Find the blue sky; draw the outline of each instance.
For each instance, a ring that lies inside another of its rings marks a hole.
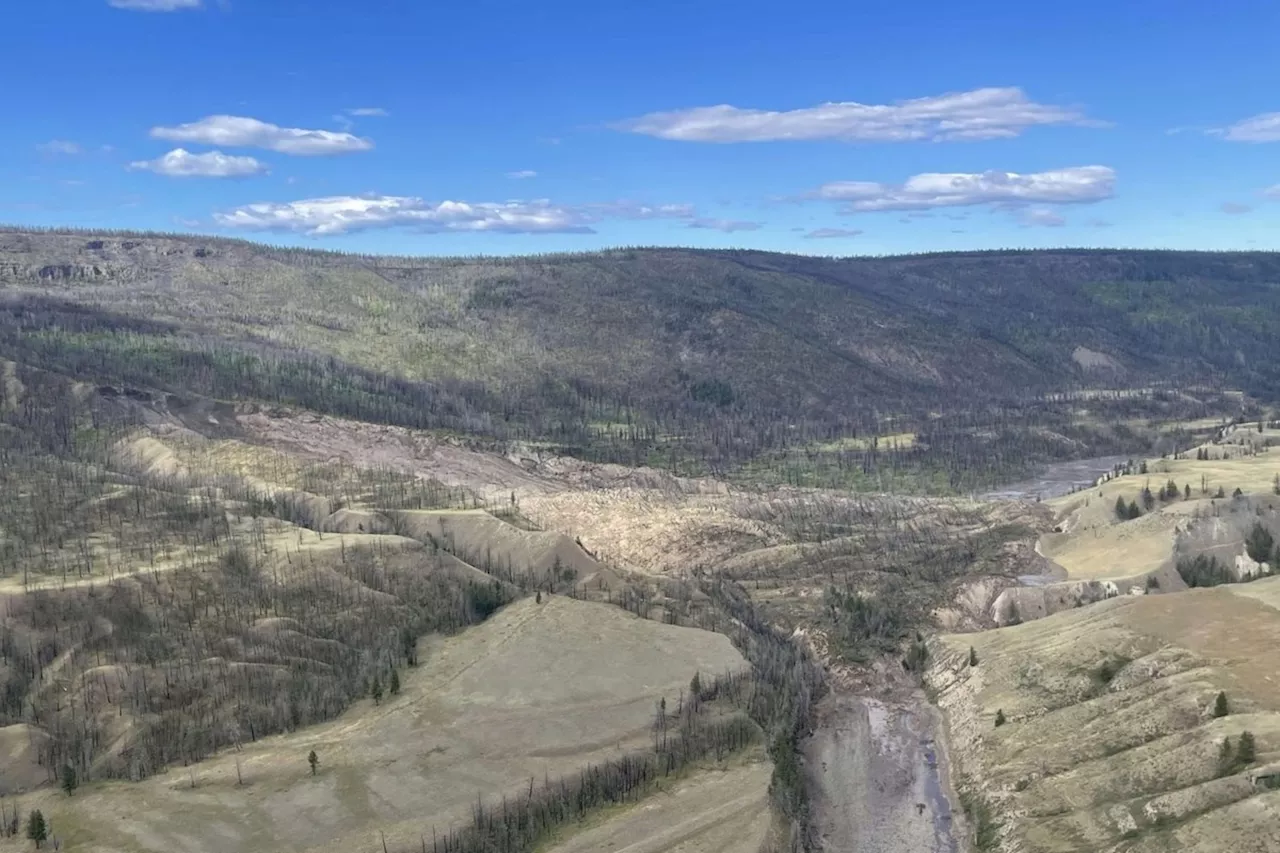
[[[0,57],[7,118],[0,140],[0,223],[189,231],[346,250],[430,254],[522,253],[633,245],[739,246],[823,254],[868,254],[1020,246],[1091,245],[1280,250],[1280,5],[1271,0],[1121,0],[1051,3],[933,0],[886,2],[604,2],[477,0],[449,3],[396,0],[13,0],[0,15],[10,36]]]

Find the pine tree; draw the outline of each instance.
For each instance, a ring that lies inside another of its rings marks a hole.
[[[1184,499],[1189,500],[1191,499],[1191,488],[1189,484],[1184,484]]]
[[[394,696],[399,694],[401,690],[401,684],[397,670],[393,669],[390,677],[389,688],[390,694]]]
[[[1212,715],[1216,718],[1226,717],[1229,713],[1229,705],[1225,692],[1221,691],[1217,694]]]
[[[998,727],[1003,726],[1006,722],[1006,718],[1004,713],[1002,709],[999,709],[996,714],[994,722],[995,726]]]
[[[1149,487],[1144,486],[1141,495],[1143,506],[1148,512],[1155,506],[1155,498]]]
[[[1117,519],[1121,521],[1127,520],[1130,516],[1129,515],[1128,507],[1123,497],[1117,497],[1114,512]]]
[[[47,839],[48,829],[44,816],[40,810],[36,809],[30,814],[27,825],[27,837],[34,842],[37,849],[41,848],[43,842]]]
[[[380,702],[383,697],[383,689],[380,678],[378,676],[374,676],[371,684],[370,693],[376,705],[381,703]]]
[[[971,645],[969,652],[969,667],[976,667],[979,661],[978,656],[975,649]]]
[[[1141,518],[1142,512],[1136,501],[1130,501],[1128,508],[1128,517],[1131,519]]]
[[[1249,558],[1259,563],[1266,562],[1271,558],[1275,544],[1273,535],[1259,522],[1255,522],[1245,540],[1246,552]]]
[[[316,775],[319,762],[318,756],[314,749],[309,752],[307,759],[311,771],[311,775]]]
[[[65,793],[69,796],[73,795],[74,791],[78,786],[78,780],[75,768],[70,764],[66,764],[63,768],[61,776],[61,786]]]
[[[1219,776],[1223,776],[1230,775],[1234,769],[1233,752],[1229,738],[1224,738],[1219,748],[1218,759],[1218,772]]]
[[[1256,744],[1254,735],[1250,731],[1246,730],[1240,734],[1238,747],[1236,753],[1236,762],[1238,767],[1242,769],[1248,766],[1256,761]]]

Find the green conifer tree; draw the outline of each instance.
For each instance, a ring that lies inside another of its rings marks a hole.
[[[27,837],[34,842],[37,849],[40,849],[48,836],[48,827],[41,810],[35,809],[30,814],[27,825]]]

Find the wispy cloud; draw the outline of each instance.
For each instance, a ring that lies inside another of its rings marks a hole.
[[[203,4],[201,0],[108,0],[108,5],[115,8],[138,11],[155,12],[170,12],[201,8]]]
[[[1206,132],[1212,135],[1219,136],[1228,141],[1260,143],[1280,141],[1280,111],[1256,115],[1222,128],[1212,128]]]
[[[820,228],[809,232],[804,235],[806,239],[827,239],[850,238],[858,236],[864,233],[862,229],[826,228]]]
[[[807,197],[843,202],[845,212],[914,211],[941,208],[986,205],[997,207],[1018,207],[1033,204],[1091,203],[1110,198],[1114,195],[1115,171],[1106,166],[1081,166],[1036,173],[1023,174],[993,170],[981,173],[926,173],[913,176],[901,184],[855,181],[828,183]]]
[[[499,203],[430,202],[414,197],[380,196],[336,196],[283,203],[256,203],[213,215],[215,222],[226,227],[265,231],[286,231],[318,236],[334,235],[370,229],[409,226],[426,232],[591,233],[590,219],[572,208],[553,205],[547,201],[515,201]]]
[[[613,129],[671,140],[714,143],[831,140],[853,142],[962,141],[1016,137],[1029,127],[1041,125],[1104,125],[1088,118],[1077,108],[1040,104],[1029,99],[1019,87],[980,89],[878,105],[849,102],[827,103],[813,107],[782,111],[741,108],[726,104],[652,113],[613,124]]]
[[[153,160],[131,162],[128,167],[132,171],[144,170],[171,177],[201,177],[224,178],[244,177],[268,173],[266,165],[252,157],[228,155],[218,151],[196,154],[177,148]]]
[[[1088,226],[1096,228],[1108,228],[1114,225],[1109,221],[1098,218],[1091,218],[1085,222]]]
[[[588,204],[584,208],[601,217],[626,219],[690,219],[697,216],[696,208],[690,204],[669,204],[651,205],[628,200]]]
[[[1060,227],[1066,224],[1065,218],[1055,211],[1047,208],[1030,208],[1018,211],[1017,217],[1019,222],[1025,226]]]
[[[291,232],[317,236],[336,235],[371,229],[404,227],[428,233],[456,232],[527,233],[595,233],[594,225],[608,219],[694,218],[694,209],[688,205],[644,205],[628,201],[561,206],[545,199],[498,202],[431,201],[409,196],[368,195],[323,197],[282,203],[267,202],[251,204],[213,215],[214,222],[224,227],[249,230]]]
[[[249,147],[270,150],[289,155],[306,156],[338,154],[369,150],[373,148],[372,140],[344,132],[281,127],[252,118],[215,114],[193,122],[171,127],[153,127],[150,132],[151,137],[177,142],[196,143],[227,147]]]
[[[1280,200],[1280,184],[1278,184],[1261,191],[1261,195],[1269,199]]]
[[[506,177],[513,179],[528,179],[536,177],[538,173],[533,170],[519,170],[506,173]]]
[[[1237,215],[1247,213],[1253,210],[1252,206],[1235,202],[1223,202],[1219,208],[1221,212],[1233,215]]]
[[[54,139],[36,146],[37,150],[42,154],[54,156],[74,156],[83,153],[83,147],[76,142],[64,140]]]
[[[689,222],[686,227],[691,228],[715,230],[727,233],[742,231],[754,231],[760,229],[763,223],[753,221],[712,218],[696,218]]]
[[[334,122],[344,131],[349,131],[355,126],[351,118],[378,117],[387,117],[391,114],[385,109],[378,107],[360,107],[347,109],[333,116]]]

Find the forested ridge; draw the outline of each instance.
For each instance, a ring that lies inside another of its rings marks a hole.
[[[363,420],[440,430],[496,442],[523,441],[591,460],[813,485],[941,491],[981,488],[1019,475],[1038,462],[1067,456],[1145,450],[1150,438],[1127,431],[1132,418],[1194,418],[1239,407],[1217,392],[1238,389],[1269,397],[1280,387],[1280,341],[1272,332],[1280,316],[1280,254],[1103,250],[1021,251],[839,259],[755,252],[646,248],[515,258],[394,258],[277,248],[218,238],[154,234],[0,230],[0,358],[118,387],[291,405]],[[1080,417],[1079,394],[1106,389]]]

